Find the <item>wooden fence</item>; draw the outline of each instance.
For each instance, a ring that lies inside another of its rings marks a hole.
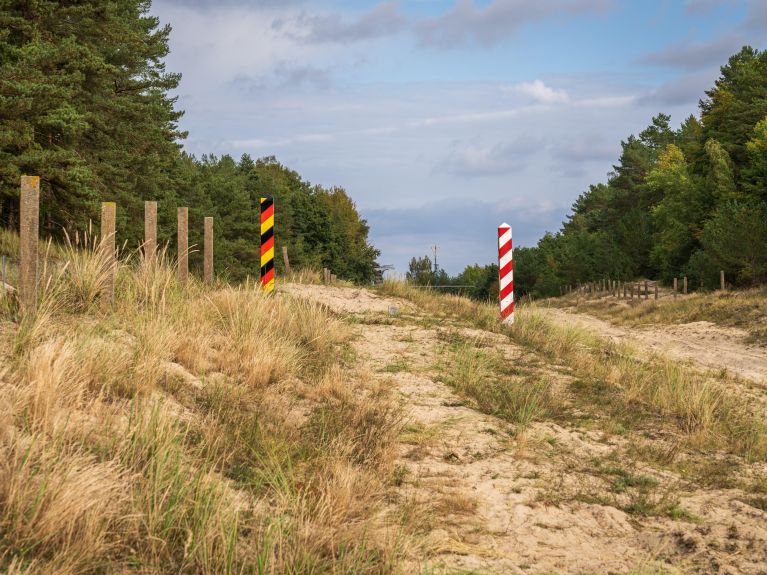
[[[18,290],[19,301],[23,311],[35,311],[38,299],[39,219],[40,179],[36,176],[21,176],[20,203],[21,208],[20,229],[20,252]],[[103,202],[101,208],[100,235],[99,249],[104,251],[109,273],[101,294],[101,299],[106,307],[111,307],[114,301],[115,278],[117,258],[116,243],[116,223],[118,206],[113,202]],[[188,281],[188,207],[179,207],[177,221],[178,254],[177,269],[178,280],[183,285]],[[153,261],[157,256],[157,201],[146,201],[144,208],[144,240],[141,249],[147,261]],[[213,243],[213,217],[204,217],[204,282],[211,284],[214,280]]]
[[[659,299],[659,282],[650,280],[638,281],[623,281],[606,278],[598,281],[565,285],[560,285],[560,296],[574,294],[582,296],[595,295],[606,295],[621,299],[633,300],[634,298],[648,300],[651,287],[655,301]],[[681,285],[681,295],[688,295],[688,277],[683,275]],[[673,278],[672,291],[673,297],[676,298],[680,291],[679,286],[679,278]],[[720,291],[726,291],[725,272],[720,270]]]
[[[3,284],[0,296],[18,290],[19,303],[23,311],[33,311],[37,308],[38,294],[40,179],[38,176],[22,176],[20,194],[20,237],[18,287],[11,286],[7,273],[7,258],[3,255],[0,271]],[[101,208],[100,249],[105,251],[110,273],[101,295],[104,306],[111,307],[114,301],[115,277],[117,259],[116,224],[118,206],[113,202],[103,202]],[[188,207],[177,207],[177,242],[178,246],[177,275],[180,284],[186,285],[189,275],[189,214]],[[145,201],[144,206],[144,241],[140,249],[146,261],[153,261],[157,256],[158,240],[157,230],[158,222],[157,211],[158,205],[156,201]],[[203,281],[207,284],[212,284],[215,278],[214,263],[214,217],[206,216],[203,221]],[[323,268],[323,283],[334,284],[338,279],[329,269]],[[285,270],[289,275],[291,269],[287,246],[283,246],[282,251]]]

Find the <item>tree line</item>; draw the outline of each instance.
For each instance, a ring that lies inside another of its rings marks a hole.
[[[710,289],[718,286],[720,269],[737,286],[751,286],[767,282],[767,52],[745,47],[723,66],[718,80],[699,102],[700,116],[691,115],[675,130],[670,125],[670,115],[658,114],[646,129],[622,142],[622,153],[605,183],[594,184],[577,198],[560,231],[546,234],[535,247],[515,249],[514,260],[516,290],[540,296],[558,295],[560,286],[608,278],[628,280],[644,276],[669,284],[673,277],[687,275],[692,286]]]
[[[179,85],[180,75],[166,71],[164,63],[171,29],[149,13],[150,0],[84,0],[79,2],[10,0],[0,10],[0,225],[18,228],[19,177],[23,174],[41,175],[41,231],[51,237],[87,228],[90,221],[97,221],[101,201],[118,202],[117,236],[131,249],[143,242],[143,201],[158,200],[159,238],[175,249],[176,206],[190,207],[190,244],[202,245],[202,217],[215,217],[217,269],[234,281],[258,273],[259,233],[259,197],[265,193],[274,196],[276,208],[276,251],[288,244],[291,263],[297,266],[328,267],[341,278],[362,282],[372,280],[378,251],[368,242],[368,226],[343,188],[314,186],[272,157],[258,159],[208,155],[198,158],[184,153],[180,142],[188,135],[178,127],[183,113],[169,92]],[[201,265],[199,253],[190,254],[190,266]],[[283,263],[277,257],[278,272]]]

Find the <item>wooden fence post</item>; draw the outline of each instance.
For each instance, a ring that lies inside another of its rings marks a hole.
[[[101,295],[104,308],[111,308],[114,302],[116,263],[116,202],[103,202],[101,210],[101,226],[100,230],[101,238],[100,247],[104,252],[105,262],[108,270],[108,274]]]
[[[20,203],[20,265],[19,286],[21,307],[26,313],[35,311],[37,304],[37,290],[39,226],[39,203],[40,181],[39,176],[21,176]]]
[[[177,211],[177,238],[178,276],[178,280],[181,285],[186,285],[188,278],[188,207],[179,207]]]
[[[156,255],[157,243],[157,201],[145,201],[144,205],[145,209],[144,218],[145,216],[144,229],[144,247],[143,245],[144,256],[147,263],[153,261]]]
[[[685,296],[688,292],[688,285],[687,276],[684,276],[683,279],[683,293]]]
[[[635,285],[632,281],[630,288],[630,299],[633,300],[634,298],[634,291]]]
[[[659,296],[659,291],[658,282],[656,281],[654,285],[654,299],[657,300],[658,300]]]
[[[627,287],[625,281],[623,284],[623,299],[626,299],[627,297]]]
[[[204,282],[207,284],[213,284],[214,268],[214,261],[213,248],[214,236],[213,217],[204,217]]]
[[[725,291],[725,274],[724,270],[720,270],[720,287],[721,291]]]
[[[643,299],[647,300],[649,297],[649,284],[647,280],[645,280],[644,285],[645,298]]]
[[[282,246],[282,251],[284,263],[285,271],[286,274],[290,274],[291,272],[287,246]]]
[[[673,295],[674,299],[676,299],[678,290],[678,278],[674,277],[673,280]]]

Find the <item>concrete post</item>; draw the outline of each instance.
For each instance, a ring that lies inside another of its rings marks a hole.
[[[214,265],[213,246],[214,238],[213,217],[204,217],[204,282],[207,284],[212,284],[213,282]]]
[[[36,176],[21,176],[20,203],[20,267],[19,286],[21,308],[26,312],[34,312],[37,305],[38,244],[39,240],[39,204],[40,178]]]
[[[100,248],[103,252],[107,269],[107,277],[101,295],[103,306],[108,309],[112,307],[114,301],[116,262],[116,206],[115,202],[103,202],[101,207]]]
[[[177,211],[177,219],[178,269],[178,280],[181,285],[186,285],[188,278],[188,207],[179,207]]]
[[[145,201],[144,244],[144,257],[147,262],[153,261],[156,255],[157,243],[157,201]]]
[[[291,272],[289,259],[288,254],[288,247],[286,246],[282,246],[282,251],[284,263],[285,271],[286,274],[290,274]]]

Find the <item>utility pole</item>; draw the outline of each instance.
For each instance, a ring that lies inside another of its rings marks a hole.
[[[432,248],[434,256],[433,263],[434,261],[434,269],[433,274],[435,286],[437,283],[437,277],[438,267],[437,258],[437,254],[439,247],[439,246],[435,244]]]

